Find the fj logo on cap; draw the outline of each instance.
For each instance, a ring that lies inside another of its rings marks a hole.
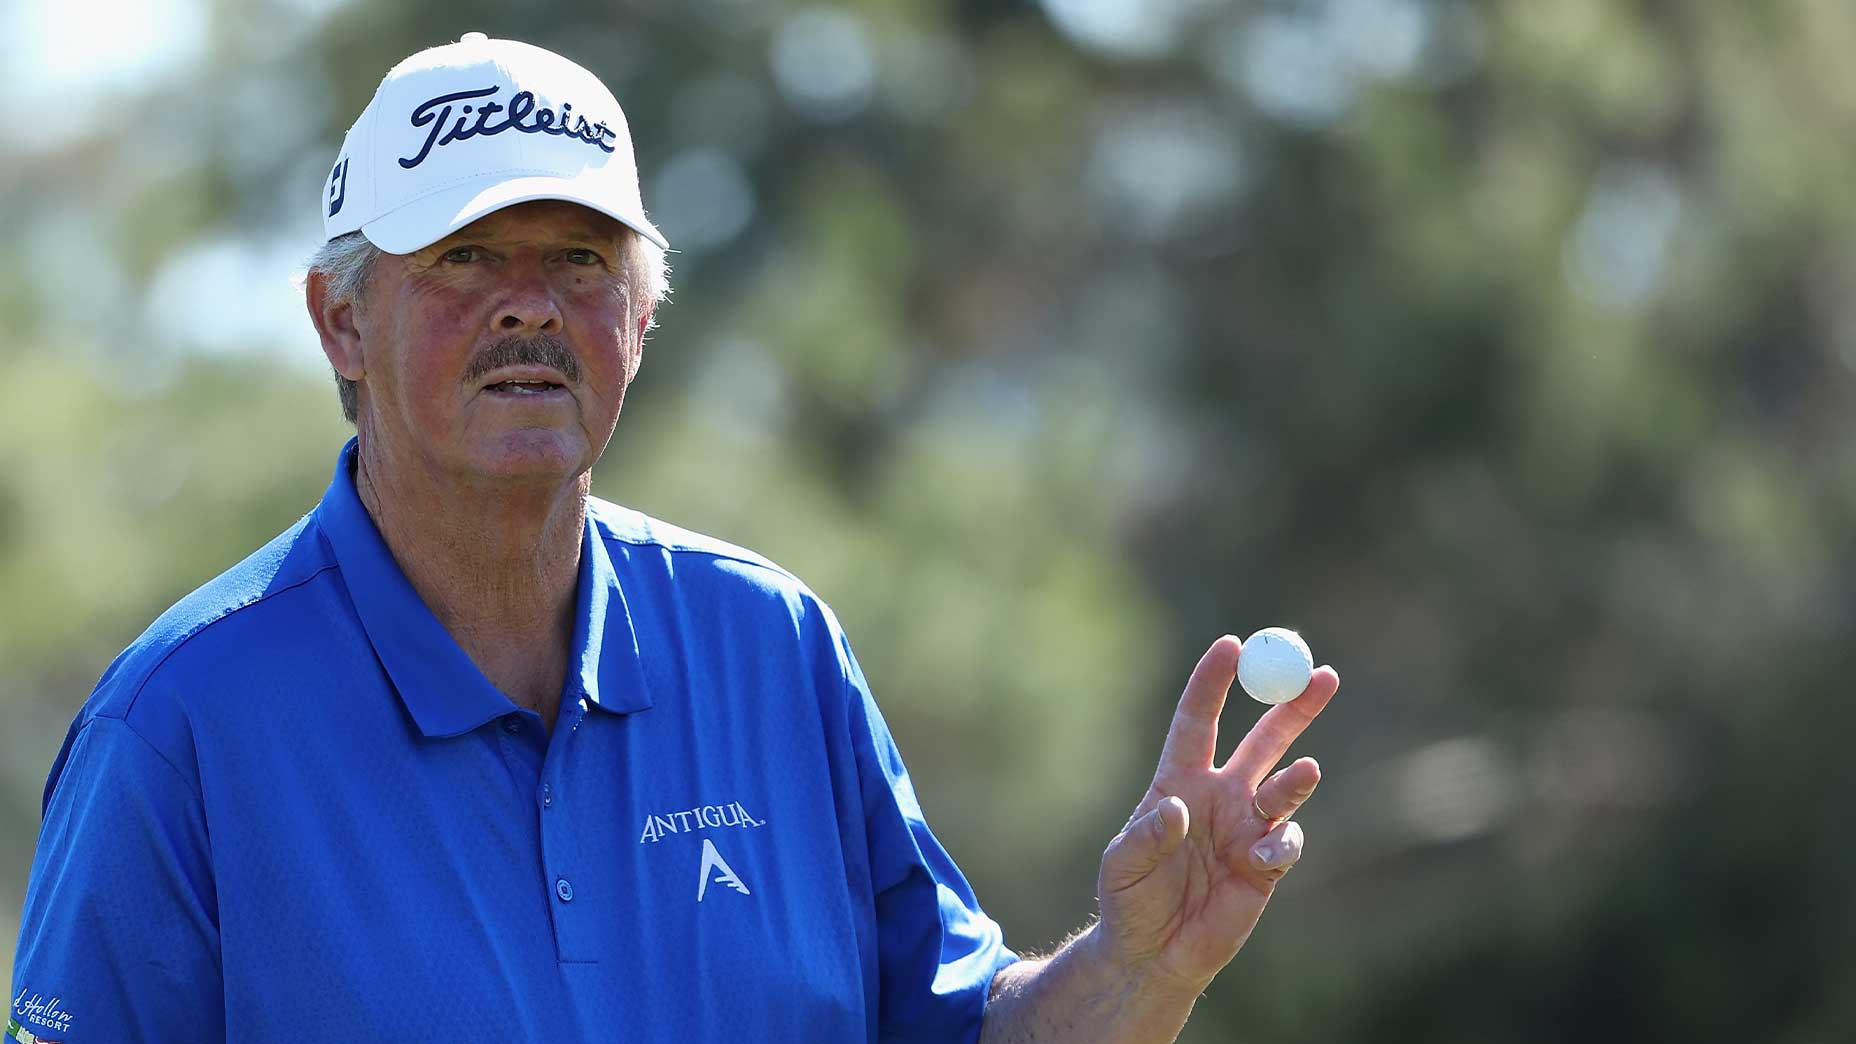
[[[432,127],[416,156],[399,158],[399,165],[407,170],[419,166],[435,148],[479,136],[492,136],[511,130],[532,134],[544,134],[571,137],[609,153],[616,149],[606,141],[616,134],[604,121],[591,123],[583,116],[571,116],[572,103],[563,103],[558,112],[546,106],[539,106],[532,91],[521,91],[512,96],[507,106],[493,101],[461,105],[461,114],[452,123],[453,104],[492,97],[502,88],[493,86],[441,95],[423,102],[411,112],[410,121],[413,127]],[[503,113],[500,121],[492,122],[492,115]],[[474,111],[475,121],[469,118]]]
[[[332,217],[340,211],[345,200],[345,192],[349,160],[345,157],[334,168],[330,176],[329,191],[329,205],[328,216]]]

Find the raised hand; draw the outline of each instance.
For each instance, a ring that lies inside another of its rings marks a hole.
[[[1216,640],[1197,664],[1179,702],[1153,782],[1126,825],[1106,849],[1097,882],[1102,916],[1097,932],[1115,961],[1131,974],[1175,983],[1197,992],[1230,961],[1251,934],[1276,885],[1301,856],[1304,839],[1300,826],[1289,819],[1315,789],[1321,773],[1313,758],[1302,758],[1271,775],[1270,771],[1336,693],[1340,681],[1331,666],[1318,667],[1302,695],[1265,712],[1223,766],[1214,765],[1219,718],[1240,657],[1240,640],[1228,635]]]

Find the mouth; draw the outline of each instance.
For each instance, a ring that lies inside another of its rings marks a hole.
[[[513,401],[540,402],[571,397],[567,375],[550,366],[533,364],[499,367],[483,375],[478,391],[492,398]]]
[[[498,383],[487,385],[483,390],[488,394],[524,397],[546,395],[551,392],[565,392],[563,385],[544,380],[525,379],[521,380],[508,380]]]

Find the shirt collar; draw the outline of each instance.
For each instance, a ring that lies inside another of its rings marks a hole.
[[[506,696],[488,681],[421,599],[399,567],[360,500],[353,479],[357,440],[351,438],[342,450],[332,481],[315,513],[327,536],[365,633],[399,695],[422,733],[430,738],[461,735],[516,709]],[[611,713],[630,713],[651,707],[636,635],[616,573],[589,510],[581,551],[570,665],[564,696]]]

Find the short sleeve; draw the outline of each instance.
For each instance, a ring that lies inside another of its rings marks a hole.
[[[1000,927],[984,913],[962,873],[931,832],[914,793],[906,767],[847,644],[840,635],[840,653],[846,666],[849,706],[876,909],[879,974],[878,1040],[884,1044],[946,1044],[976,1041],[994,974],[1019,958],[1004,946]]]
[[[95,715],[77,725],[47,784],[44,818],[29,880],[13,974],[13,1038],[66,1042],[212,1041],[224,1039],[223,991],[208,841],[199,799],[188,779],[122,719]]]

